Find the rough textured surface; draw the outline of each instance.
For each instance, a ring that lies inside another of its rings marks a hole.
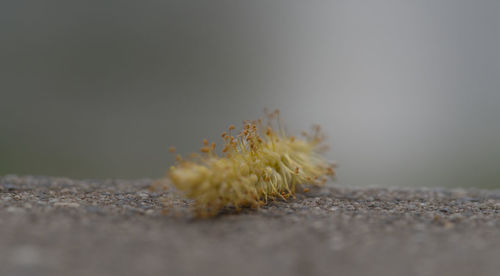
[[[500,191],[429,189],[410,189],[352,188],[334,187],[315,189],[288,202],[274,202],[258,210],[245,210],[239,214],[229,211],[213,219],[197,220],[190,216],[189,201],[182,200],[170,192],[149,192],[150,180],[124,181],[120,180],[78,181],[60,178],[4,176],[0,180],[0,275],[443,275],[500,275]]]

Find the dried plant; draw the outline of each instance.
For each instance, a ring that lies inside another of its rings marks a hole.
[[[227,132],[221,133],[224,143],[220,156],[216,151],[216,144],[204,140],[201,154],[192,154],[189,159],[184,159],[178,154],[176,158],[177,164],[169,169],[168,176],[177,189],[183,192],[185,196],[195,201],[195,212],[200,217],[207,217],[216,215],[222,208],[231,206],[239,210],[243,207],[257,208],[270,200],[294,198],[296,190],[302,185],[323,185],[327,180],[327,176],[335,176],[334,165],[326,161],[321,154],[327,147],[323,144],[324,137],[319,126],[314,126],[311,133],[302,133],[305,139],[299,139],[286,134],[279,118],[279,110],[267,114],[267,124],[260,119],[255,121],[245,121],[241,132],[233,135],[236,126],[230,125]],[[277,121],[277,129],[272,128]],[[171,152],[175,152],[175,148],[171,148]],[[308,191],[308,187],[303,190]]]

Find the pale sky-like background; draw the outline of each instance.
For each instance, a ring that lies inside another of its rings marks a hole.
[[[167,148],[175,144],[181,153],[197,151],[203,138],[219,140],[219,135],[228,125],[262,116],[264,108],[279,108],[290,131],[298,132],[316,122],[322,125],[332,149],[327,156],[340,164],[337,185],[454,186],[500,187],[500,1],[423,0],[419,1],[216,1],[8,1],[0,2],[0,174],[37,174],[83,178],[127,178],[160,177],[173,162]]]

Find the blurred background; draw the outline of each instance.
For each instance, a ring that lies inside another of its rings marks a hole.
[[[161,177],[173,161],[167,147],[175,145],[180,153],[197,152],[203,138],[220,142],[219,135],[228,125],[262,116],[264,108],[279,108],[290,132],[298,132],[317,122],[322,125],[332,149],[326,155],[340,164],[337,185],[500,187],[500,1],[465,0],[377,1],[234,1],[30,1],[2,0],[0,9],[0,174],[36,174],[82,178],[124,178]]]

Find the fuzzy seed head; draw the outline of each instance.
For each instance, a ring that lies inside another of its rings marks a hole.
[[[307,134],[305,140],[286,135],[278,120],[278,131],[273,130],[271,121],[264,127],[261,120],[243,122],[243,130],[235,137],[231,136],[224,132],[221,136],[224,140],[221,157],[215,151],[215,142],[209,146],[207,139],[203,140],[202,153],[206,153],[196,159],[190,160],[177,159],[177,165],[170,168],[168,175],[173,184],[189,198],[195,200],[195,210],[198,216],[205,217],[216,215],[220,209],[227,207],[233,207],[237,209],[248,207],[256,208],[264,204],[270,199],[280,198],[285,200],[291,197],[294,198],[297,187],[307,184],[312,185],[323,185],[326,181],[325,176],[335,176],[334,167],[323,158],[320,151],[323,139],[319,126],[314,127],[312,134]],[[279,116],[279,111],[275,111],[267,116],[274,118]],[[234,130],[235,126],[230,124],[229,131]],[[264,131],[265,135],[261,136],[260,131]],[[310,190],[305,187],[304,192]]]

